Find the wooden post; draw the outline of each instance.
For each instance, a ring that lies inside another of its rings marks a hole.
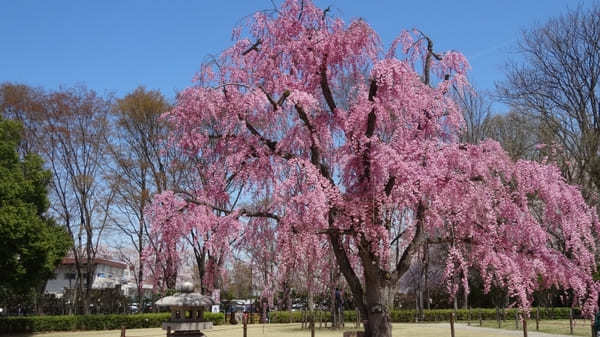
[[[573,335],[573,310],[574,309],[570,308],[569,314],[570,334]]]
[[[482,313],[480,309],[479,311],[479,321],[481,327],[482,325]]]
[[[246,315],[244,315],[242,319],[243,323],[243,337],[247,337],[247,321],[248,319]]]
[[[499,309],[500,308],[496,307],[496,316],[498,327],[499,328],[501,328],[501,322],[500,318]]]
[[[171,337],[172,333],[171,335],[171,328],[169,325],[167,328],[167,337]]]
[[[121,336],[119,337],[126,337],[126,329],[124,325],[122,325],[121,328]]]
[[[524,316],[523,319],[523,323],[522,321],[523,331],[523,335],[524,337],[528,337],[527,326],[527,322]]]
[[[467,318],[467,323],[469,327],[471,324],[471,308],[469,305],[468,309]]]
[[[323,328],[322,327],[322,319],[323,311],[319,311],[319,329]]]
[[[536,331],[539,331],[539,305],[536,309]]]
[[[313,312],[310,317],[310,323],[311,337],[315,337],[315,327],[314,316],[314,312]]]
[[[450,318],[451,337],[455,337],[454,321],[455,317],[454,312],[452,312]]]

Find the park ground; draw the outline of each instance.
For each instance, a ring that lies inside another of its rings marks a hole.
[[[524,332],[515,330],[515,324],[508,321],[504,323],[502,329],[497,329],[497,321],[483,321],[483,327],[479,327],[479,322],[474,322],[469,326],[463,322],[455,324],[456,337],[491,337],[522,336]],[[450,336],[450,328],[449,323],[393,323],[393,337],[415,336],[424,337],[437,337]],[[310,331],[306,329],[301,329],[300,324],[276,324],[254,325],[248,326],[248,337],[310,337]],[[540,332],[535,332],[535,321],[529,321],[529,337],[554,337],[569,336],[569,320],[564,320],[540,321]],[[23,337],[120,337],[120,330],[108,330],[106,331],[86,331],[39,333],[14,336]],[[226,325],[224,326],[217,326],[213,329],[205,332],[208,337],[242,337],[242,326],[236,326]],[[165,331],[158,328],[151,329],[137,329],[127,330],[126,337],[161,337],[166,335]],[[574,329],[574,335],[583,336],[591,336],[590,321],[577,320]],[[317,328],[315,336],[320,337],[341,337],[343,333],[339,330],[335,331],[325,328]],[[355,330],[347,326],[346,330]]]

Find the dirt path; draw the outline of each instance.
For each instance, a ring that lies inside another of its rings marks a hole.
[[[450,327],[448,323],[395,323],[393,327],[393,337],[450,337]],[[299,324],[271,324],[261,325],[257,324],[248,327],[248,337],[310,337],[310,331],[306,329],[301,329]],[[458,322],[455,326],[456,332],[456,337],[490,337],[523,336],[522,331],[508,330],[470,326]],[[17,337],[120,337],[120,330],[102,331],[57,332],[21,335]],[[217,326],[213,329],[205,331],[207,337],[242,337],[242,326],[226,326]],[[126,337],[166,337],[166,331],[157,328],[153,329],[135,329],[127,330]],[[316,337],[341,337],[343,332],[339,330],[321,329],[316,328]],[[532,337],[572,337],[567,335],[542,333],[533,331],[528,334]],[[350,327],[345,330],[355,330]]]

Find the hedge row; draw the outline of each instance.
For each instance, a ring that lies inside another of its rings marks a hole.
[[[119,329],[124,325],[127,329],[142,328],[154,328],[159,327],[170,317],[170,313],[150,313],[148,314],[122,315],[115,314],[103,315],[75,315],[53,316],[30,316],[4,317],[0,318],[0,334],[53,331],[97,330],[106,330]],[[224,324],[224,314],[220,313],[204,313],[204,317],[216,325]]]
[[[53,331],[98,330],[104,330],[119,329],[124,326],[129,329],[138,328],[149,328],[160,327],[163,321],[169,318],[170,313],[154,313],[152,314],[120,315],[36,316],[4,317],[0,318],[0,334],[15,333]],[[288,323],[301,322],[306,315],[300,311],[274,311],[270,313],[271,323]],[[539,313],[540,319],[569,319],[570,308],[540,308]],[[424,310],[424,317],[418,321],[448,321],[453,310],[449,309]],[[397,310],[390,313],[392,322],[415,322],[417,314],[415,310]],[[496,309],[470,309],[471,320],[478,320],[480,313],[483,320],[496,320]],[[216,325],[224,324],[225,318],[223,313],[204,313],[206,319]],[[326,311],[316,311],[315,321],[331,321],[331,313]],[[456,310],[456,320],[467,320],[470,311],[464,309]],[[344,311],[344,321],[352,322],[356,320],[356,311]],[[511,321],[515,316],[515,309],[505,309],[505,318]],[[574,317],[580,317],[579,309],[574,309]],[[534,308],[531,313],[532,318],[536,316],[536,309]],[[258,315],[255,314],[254,322],[258,322]]]
[[[451,309],[444,309],[424,310],[423,316],[417,320],[422,321],[449,321],[452,312],[455,312],[455,319],[460,320],[465,320],[469,319],[469,311],[471,320],[478,320],[480,313],[483,320],[496,320],[496,309],[492,308],[479,309],[475,308],[470,310],[462,309],[455,311]],[[271,312],[270,318],[272,323],[282,323],[301,322],[303,319],[303,313],[299,311],[290,312],[284,311]],[[558,307],[560,308],[539,308],[539,315],[540,319],[568,319],[570,314],[570,308]],[[395,310],[390,313],[392,322],[415,322],[417,317],[417,312],[414,310]],[[331,321],[331,313],[317,311],[315,314],[315,321]],[[344,311],[344,321],[354,322],[356,319],[356,311]],[[514,318],[517,309],[504,309],[504,318],[510,320]],[[581,317],[580,309],[574,308],[573,313],[575,318]],[[533,308],[530,314],[532,319],[535,317],[537,308]],[[503,318],[501,309],[499,313],[501,319]]]

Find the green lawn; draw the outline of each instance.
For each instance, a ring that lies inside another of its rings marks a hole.
[[[450,330],[449,323],[393,323],[393,337],[417,336],[424,337],[437,337],[450,336]],[[248,337],[310,337],[310,330],[300,328],[300,324],[268,324],[266,325],[252,325],[248,327]],[[456,325],[456,337],[487,337],[522,336],[521,332],[502,329],[479,329],[478,320],[469,327],[462,323]],[[37,334],[19,335],[21,337],[29,336],[44,337],[120,337],[120,330],[110,330],[106,331],[64,332],[41,333]],[[241,326],[224,325],[215,327],[214,329],[205,331],[208,337],[217,337],[242,336],[242,330]],[[540,330],[546,332],[569,334],[568,321],[543,321]],[[161,337],[166,336],[165,330],[156,329],[133,329],[127,331],[126,337]],[[316,337],[341,337],[343,333],[339,330],[335,331],[325,328],[316,328]],[[579,320],[575,331],[580,335],[590,336],[589,321]],[[508,321],[502,326],[507,329],[514,329],[514,321]],[[495,327],[496,321],[485,321],[484,327]],[[531,326],[530,331],[535,331],[535,320]],[[348,323],[347,330],[353,330]]]
[[[539,325],[539,331],[542,332],[556,334],[562,334],[566,335],[570,334],[569,320],[540,320]],[[580,319],[578,320],[574,320],[574,330],[573,328],[574,335],[583,336],[591,336],[590,320],[584,320]],[[502,329],[515,330],[515,320],[507,320],[501,323]],[[483,321],[483,327],[498,328],[497,320]],[[527,324],[529,332],[536,331],[536,324],[535,319],[530,319]],[[479,321],[475,321],[471,323],[474,327],[479,327]],[[519,324],[519,330],[523,330],[521,324]]]

